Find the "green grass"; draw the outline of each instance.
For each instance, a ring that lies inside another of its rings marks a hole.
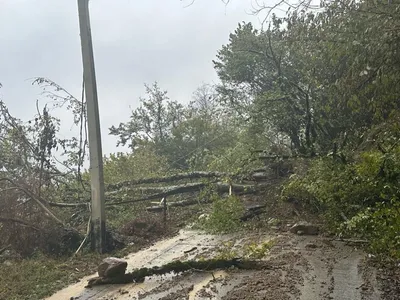
[[[42,299],[51,295],[55,292],[73,283],[77,282],[83,277],[95,273],[98,265],[102,259],[108,256],[113,256],[122,257],[129,253],[139,250],[139,246],[135,248],[131,247],[117,252],[100,255],[101,254],[88,253],[73,257],[51,258],[40,254],[28,259],[14,260],[10,260],[6,263],[2,263],[0,270],[0,300],[37,300]]]
[[[80,278],[91,273],[96,270],[96,266],[102,257],[95,255],[87,255],[79,258],[72,259],[57,259],[45,257],[25,259],[17,261],[10,261],[10,265],[3,265],[0,270],[0,299],[9,300],[25,299],[30,300],[42,299],[47,296],[49,296],[55,291],[67,285],[75,282]]]

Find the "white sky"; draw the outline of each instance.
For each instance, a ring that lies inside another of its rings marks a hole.
[[[91,21],[98,88],[104,154],[121,150],[116,147],[116,138],[108,135],[108,127],[127,121],[130,115],[130,107],[137,108],[139,96],[144,96],[144,84],[158,81],[162,89],[168,90],[171,99],[183,102],[189,101],[193,91],[204,82],[209,83],[218,80],[211,61],[223,44],[227,43],[230,34],[240,21],[252,21],[258,25],[258,19],[250,14],[251,8],[251,0],[231,0],[227,7],[220,0],[197,0],[190,7],[184,8],[191,1],[169,0],[90,0]],[[82,77],[82,69],[77,8],[76,0],[0,0],[0,83],[4,84],[0,91],[0,97],[6,104],[13,115],[23,120],[31,119],[36,111],[35,102],[38,98],[42,107],[46,102],[38,88],[31,85],[30,78],[37,77],[46,77],[56,82],[79,99]],[[60,110],[55,114],[62,119],[62,136],[76,135],[77,131],[71,131],[72,120],[68,113]]]

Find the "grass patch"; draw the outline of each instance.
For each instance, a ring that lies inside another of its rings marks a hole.
[[[185,225],[186,221],[198,213],[199,208],[179,208],[170,211],[168,218],[167,228],[165,232],[154,232],[148,237],[142,238],[135,235],[135,244],[128,246],[123,249],[102,255],[85,251],[74,258],[66,256],[57,258],[51,257],[41,254],[37,254],[29,258],[23,259],[8,260],[1,263],[0,272],[0,300],[38,300],[50,296],[57,291],[69,285],[77,282],[83,277],[97,272],[97,268],[102,259],[109,256],[124,257],[129,254],[136,252],[155,241],[175,234],[176,230]],[[109,222],[109,228],[121,226],[128,220],[134,219],[134,213],[133,209],[126,212],[116,210],[111,213],[114,218],[118,213],[122,220]],[[161,220],[162,214],[151,214],[152,218]],[[143,218],[147,215],[142,213]],[[131,211],[132,215],[128,216]]]
[[[103,258],[110,256],[123,257],[130,253],[138,251],[143,245],[133,245],[121,250],[106,254],[86,253],[73,257],[64,257],[54,258],[39,254],[27,259],[8,260],[3,263],[0,269],[0,300],[38,300],[50,296],[57,291],[69,285],[77,282],[83,277],[97,272],[97,267]]]
[[[51,258],[44,256],[39,256],[32,258],[5,262],[0,269],[0,300],[11,300],[35,300],[42,299],[50,295],[54,292],[72,283],[76,282],[82,277],[90,274],[96,271],[98,263],[103,257],[97,254],[87,254],[73,259],[67,258]]]
[[[233,242],[229,241],[222,244],[217,250],[216,254],[215,259],[222,259],[229,260],[240,257],[240,258],[253,260],[262,259],[266,257],[270,252],[271,248],[275,245],[276,241],[274,240],[268,240],[270,241],[265,241],[261,243],[254,242],[250,242],[243,245],[239,248],[234,248]]]

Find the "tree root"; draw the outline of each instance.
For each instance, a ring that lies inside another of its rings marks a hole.
[[[144,267],[144,268],[137,269],[132,272],[120,276],[108,278],[104,277],[97,277],[89,279],[86,289],[97,285],[114,284],[122,284],[143,282],[146,276],[161,275],[173,272],[175,273],[179,273],[191,270],[198,271],[208,271],[220,269],[225,269],[233,267],[240,269],[252,270],[269,269],[273,267],[266,262],[262,261],[253,261],[237,259],[228,260],[220,259],[212,259],[208,260],[203,260],[197,261],[193,260],[187,261],[174,261],[161,266],[157,266],[149,268]]]

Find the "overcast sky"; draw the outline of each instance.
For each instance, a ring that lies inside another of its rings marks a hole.
[[[130,107],[137,108],[139,96],[144,96],[144,83],[158,82],[162,88],[168,90],[171,99],[187,103],[196,88],[203,83],[215,82],[217,78],[212,63],[219,48],[228,41],[229,33],[236,29],[238,23],[242,21],[252,21],[258,24],[258,19],[250,14],[251,8],[251,0],[231,0],[227,7],[220,0],[197,0],[190,7],[184,8],[191,1],[169,0],[90,0],[91,21],[97,78],[103,142],[103,153],[117,152],[115,137],[108,136],[108,127],[128,120],[130,113]],[[13,115],[23,120],[31,118],[36,113],[35,102],[39,98],[41,106],[46,103],[38,88],[31,85],[30,77],[46,77],[55,81],[79,99],[82,77],[82,70],[77,5],[76,0],[0,0],[0,83],[4,84],[0,91],[0,97],[6,104]],[[57,115],[63,122],[61,136],[70,136],[77,133],[71,130],[72,120],[65,111],[57,111]]]

